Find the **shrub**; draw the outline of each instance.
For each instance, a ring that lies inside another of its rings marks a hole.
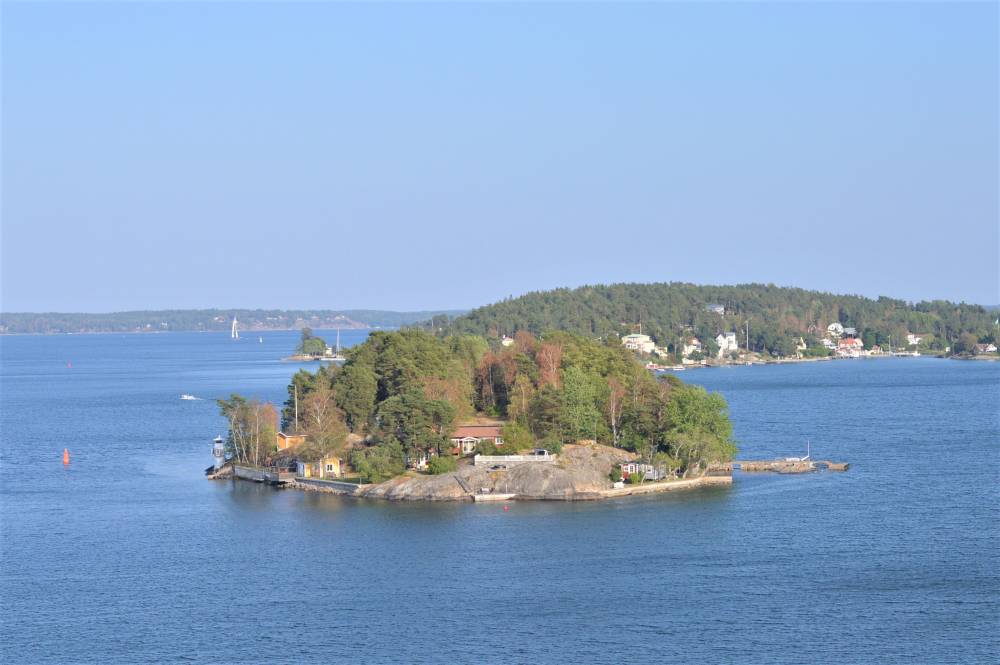
[[[494,455],[498,454],[498,450],[493,441],[484,439],[476,446],[476,453],[482,455]]]
[[[506,454],[514,454],[518,451],[528,449],[534,447],[534,440],[529,430],[524,426],[516,422],[512,422],[505,425],[502,429],[502,435],[504,439],[503,449]]]
[[[640,484],[644,479],[644,474],[640,472],[636,472],[630,474],[627,481],[630,484]]]
[[[435,475],[456,471],[457,469],[457,462],[455,458],[449,455],[442,456],[436,456],[431,458],[428,463],[428,470],[430,474]]]
[[[362,449],[352,450],[350,457],[351,465],[357,472],[364,483],[378,483],[400,474],[406,469],[403,460],[403,450],[397,440],[384,442]]]
[[[622,480],[622,474],[620,466],[614,466],[610,474],[610,479],[614,482],[618,482]]]
[[[557,436],[549,436],[539,442],[538,447],[546,450],[552,454],[558,454],[562,451],[563,445],[562,441]]]

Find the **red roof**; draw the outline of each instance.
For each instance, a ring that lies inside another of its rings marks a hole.
[[[451,439],[459,439],[467,437],[482,438],[493,438],[501,436],[501,425],[461,425],[451,435]]]

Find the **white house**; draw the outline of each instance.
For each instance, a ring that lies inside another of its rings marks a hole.
[[[623,479],[627,479],[634,474],[640,474],[644,480],[650,481],[661,480],[667,477],[667,469],[665,465],[661,465],[655,466],[651,464],[640,462],[628,462],[619,464]]]
[[[506,335],[501,338],[501,346],[508,347],[514,345],[514,339]]]
[[[701,342],[696,337],[692,337],[685,340],[682,349],[682,354],[685,359],[695,352],[701,353],[703,349]]]
[[[631,334],[622,337],[622,345],[626,348],[634,351],[638,351],[644,353],[652,353],[655,347],[654,343],[648,335],[640,334]]]
[[[724,317],[725,312],[725,308],[723,305],[715,303],[710,303],[705,306],[707,311],[717,314]]]
[[[827,331],[830,336],[835,337],[841,337],[844,333],[844,326],[838,322],[834,322],[827,327]]]
[[[727,332],[721,333],[716,337],[716,342],[719,348],[717,356],[721,357],[730,352],[738,351],[739,347],[735,332]]]
[[[918,345],[921,341],[923,339],[921,335],[911,333],[907,333],[906,337],[908,345]]]

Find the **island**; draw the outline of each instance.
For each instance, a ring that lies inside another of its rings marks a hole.
[[[307,362],[317,361],[342,362],[346,359],[340,353],[340,329],[337,330],[337,336],[336,347],[330,347],[323,338],[314,335],[311,328],[303,327],[300,332],[301,336],[300,342],[293,355],[283,359],[288,361]]]
[[[653,376],[616,337],[600,340],[557,330],[537,336],[522,330],[507,342],[470,334],[440,335],[417,329],[372,333],[364,343],[347,350],[345,363],[295,373],[282,407],[235,395],[218,403],[230,426],[219,464],[210,471],[213,478],[230,476],[279,483],[288,487],[394,500],[590,499],[731,483],[735,444],[724,398],[670,376]]]

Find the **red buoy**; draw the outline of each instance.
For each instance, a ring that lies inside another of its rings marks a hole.
[[[503,508],[504,511],[507,512],[509,511],[509,507],[508,505],[504,505]]]
[[[64,448],[63,457],[63,464],[65,465],[69,465],[70,461],[70,456],[67,448]]]

